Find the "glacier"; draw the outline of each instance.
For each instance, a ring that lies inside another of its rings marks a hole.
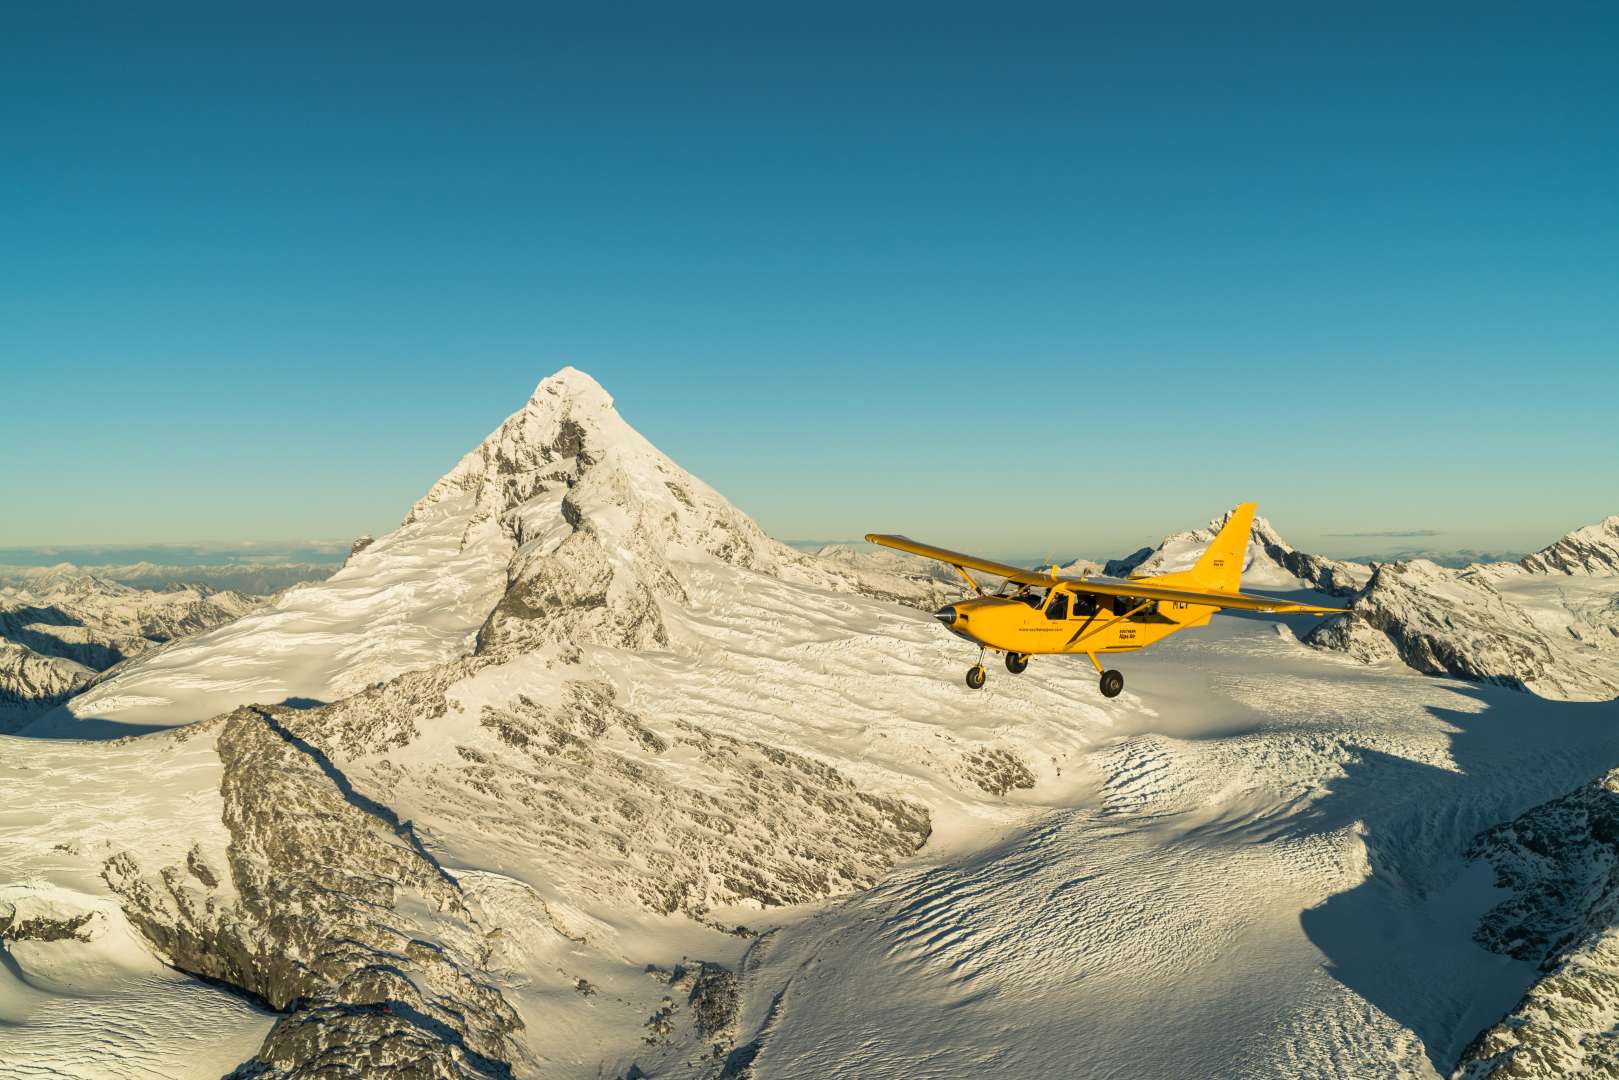
[[[1351,564],[1296,552],[1268,522],[1256,519],[1245,580],[1268,589],[1353,599],[1355,614],[1334,624],[1227,616],[1130,659],[1130,690],[1102,700],[1089,665],[1046,657],[973,693],[957,677],[971,657],[926,612],[958,586],[925,564],[837,547],[809,553],[786,546],[638,435],[593,378],[564,368],[339,572],[125,664],[0,742],[0,1076],[373,1076],[408,1065],[430,1077],[1528,1076],[1599,1074],[1605,1053],[1545,1049],[1602,1030],[1619,998],[1600,980],[1613,909],[1603,828],[1559,829],[1566,843],[1529,844],[1534,822],[1591,819],[1619,762],[1619,705],[1604,696],[1605,626],[1619,579],[1597,553],[1605,525],[1521,565],[1471,568],[1465,580],[1412,564]],[[1179,533],[1108,573],[1177,568],[1213,533]],[[1547,1025],[1545,1001],[1596,996],[1579,1020]],[[1595,642],[1540,655],[1531,643],[1571,628]],[[1520,947],[1526,922],[1545,940],[1537,952]]]

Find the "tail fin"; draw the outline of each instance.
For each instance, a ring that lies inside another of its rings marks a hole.
[[[1176,576],[1188,584],[1216,591],[1239,592],[1256,506],[1253,502],[1240,504],[1231,511],[1226,522],[1190,570]]]

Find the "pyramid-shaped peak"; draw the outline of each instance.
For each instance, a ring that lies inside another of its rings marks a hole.
[[[512,414],[455,465],[412,510],[407,524],[431,507],[459,495],[472,494],[484,512],[499,514],[527,500],[539,491],[557,484],[571,485],[585,467],[609,454],[642,458],[662,456],[615,411],[611,395],[591,376],[569,365],[540,381],[524,407]]]
[[[774,549],[759,527],[712,489],[663,454],[617,414],[611,396],[589,374],[567,366],[541,381],[524,407],[512,414],[440,479],[407,515],[404,525],[451,514],[473,523],[495,522],[499,535],[518,547],[540,539],[547,548],[569,533],[585,529],[613,539],[626,552],[638,545],[681,558],[716,559],[751,568],[774,567]]]
[[[529,401],[529,407],[551,408],[560,400],[571,405],[612,409],[614,399],[591,375],[572,366],[566,366],[539,382]]]

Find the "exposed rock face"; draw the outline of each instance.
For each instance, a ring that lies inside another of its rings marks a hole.
[[[1619,514],[1570,533],[1555,543],[1520,560],[1519,565],[1531,573],[1560,573],[1572,575],[1619,575]]]
[[[1544,678],[1553,664],[1552,650],[1529,619],[1504,599],[1486,579],[1421,561],[1378,565],[1367,588],[1354,601],[1351,615],[1333,617],[1305,637],[1306,643],[1341,650],[1364,660],[1386,659],[1390,651],[1410,666],[1427,674],[1447,675],[1524,690],[1526,683]]]
[[[1301,641],[1315,647],[1344,653],[1367,664],[1402,660],[1401,654],[1391,636],[1375,626],[1367,617],[1358,614],[1330,616],[1305,633]],[[1445,673],[1442,668],[1438,673]]]
[[[66,700],[91,680],[96,673],[93,669],[67,658],[41,655],[15,642],[0,640],[0,718],[9,712],[15,715],[49,707]],[[0,730],[4,730],[4,721],[0,719]]]
[[[453,710],[439,726],[454,728],[455,759],[431,765],[398,764],[375,752],[344,759],[376,789],[399,788],[418,793],[417,821],[439,832],[474,807],[481,835],[538,853],[554,883],[575,893],[626,902],[661,913],[681,912],[701,918],[713,907],[746,902],[769,906],[797,903],[868,887],[895,862],[919,849],[931,831],[927,812],[904,801],[863,793],[836,770],[787,750],[704,730],[684,721],[662,722],[622,707],[609,683],[582,680],[565,683],[561,702],[549,703],[518,697],[463,717]],[[326,731],[323,709],[289,719],[299,730]],[[373,720],[388,714],[387,699],[380,695],[369,700]],[[419,683],[426,675],[403,676],[396,684]],[[357,702],[331,707],[358,713]],[[376,730],[392,730],[384,719]]]
[[[1351,615],[1331,617],[1302,639],[1312,646],[1344,652],[1368,663],[1396,658],[1422,672],[1496,684],[1558,699],[1607,699],[1619,694],[1619,575],[1605,569],[1610,520],[1581,530],[1517,564],[1488,564],[1454,570],[1423,560],[1379,564],[1365,588],[1354,598]]]
[[[409,1066],[431,1077],[503,1076],[519,1054],[511,1036],[520,1024],[490,972],[501,963],[496,925],[485,923],[483,892],[465,887],[427,855],[416,829],[444,838],[475,827],[482,842],[507,843],[545,867],[546,884],[565,893],[702,919],[716,905],[790,905],[867,887],[926,841],[931,823],[921,807],[861,791],[835,769],[788,750],[637,714],[619,704],[609,683],[587,680],[565,682],[558,701],[537,701],[521,695],[473,710],[455,699],[495,662],[475,657],[404,675],[332,705],[305,709],[246,707],[176,737],[217,739],[223,821],[230,839],[222,855],[194,846],[182,860],[147,866],[138,852],[118,851],[102,869],[132,925],[177,968],[239,986],[286,1013],[239,1077],[366,1073]],[[723,968],[700,966],[684,988],[698,1037],[722,1045],[735,1008],[735,983]],[[1020,783],[1016,760],[1002,755],[981,763],[1005,783]],[[379,795],[409,792],[417,822],[406,822]],[[585,932],[539,906],[540,918],[571,937]]]
[[[49,942],[69,940],[90,941],[95,929],[94,924],[101,919],[101,913],[89,911],[65,915],[19,912],[14,903],[0,901],[0,942],[16,942],[20,941]]]
[[[607,882],[580,882],[587,891],[624,890],[653,910],[703,915],[710,907],[751,901],[763,906],[789,905],[870,886],[898,859],[915,852],[930,832],[926,811],[899,801],[863,793],[834,769],[785,750],[705,731],[685,723],[669,724],[667,738],[650,729],[648,721],[616,705],[606,684],[572,683],[560,708],[544,708],[522,700],[507,710],[486,712],[480,722],[528,760],[512,767],[506,779],[524,812],[512,826],[540,828],[546,843],[561,851],[605,834],[623,861]],[[648,761],[666,755],[695,756],[704,781],[701,790],[668,781]],[[494,771],[483,765],[477,769],[491,783]]]
[[[473,525],[493,518],[518,549],[509,564],[507,591],[478,634],[478,653],[501,658],[546,647],[576,648],[587,643],[633,648],[665,644],[668,636],[658,609],[659,598],[679,602],[686,598],[674,564],[684,559],[715,560],[768,573],[777,571],[781,548],[718,494],[665,457],[616,414],[610,396],[588,376],[569,367],[542,382],[524,409],[513,415],[431,489],[406,518],[407,525],[449,499],[471,500]]]
[[[1465,852],[1470,859],[1486,859],[1495,869],[1497,887],[1511,890],[1514,896],[1493,908],[1482,920],[1474,938],[1484,947],[1549,969],[1568,948],[1589,934],[1592,927],[1609,925],[1619,914],[1619,774],[1618,770],[1478,835]]]
[[[478,976],[482,934],[458,884],[422,851],[408,825],[352,788],[323,752],[282,725],[294,712],[243,707],[217,723],[224,821],[230,835],[226,867],[208,866],[206,854],[194,849],[184,865],[145,868],[136,853],[121,852],[107,861],[103,872],[130,920],[176,967],[241,987],[290,1014],[274,1027],[256,1057],[237,1072],[241,1076],[353,1075],[392,1069],[423,1077],[489,1077],[509,1074],[509,1036],[521,1023],[499,993]]]
[[[1474,936],[1483,947],[1537,964],[1545,973],[1510,1014],[1478,1036],[1464,1053],[1454,1075],[1471,1080],[1493,1077],[1543,1078],[1619,1076],[1619,1033],[1612,1025],[1619,1002],[1619,836],[1619,771],[1480,834],[1468,850],[1469,857],[1487,859],[1496,871],[1496,884],[1514,895],[1485,915]]]
[[[1119,559],[1106,560],[1103,569],[1104,576],[1126,578],[1133,574],[1155,554],[1156,548],[1143,547],[1130,554]],[[1199,533],[1208,532],[1201,542],[1206,543],[1213,539],[1214,531],[1206,530],[1176,534],[1166,540],[1191,538]]]
[[[555,548],[522,552],[514,559],[508,589],[477,635],[478,654],[499,657],[556,646],[566,649],[586,643],[629,648],[666,645],[669,639],[657,601],[660,594],[676,599],[685,598],[678,581],[667,567],[660,567],[650,583],[634,572],[627,572],[581,516],[579,525]]]
[[[969,779],[989,794],[1000,796],[1013,789],[1027,789],[1035,786],[1035,778],[1032,772],[1017,754],[1004,748],[993,747],[974,751],[965,756],[963,771]]]

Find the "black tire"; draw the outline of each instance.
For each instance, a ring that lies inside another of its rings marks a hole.
[[[1103,696],[1109,698],[1117,697],[1124,689],[1124,678],[1121,672],[1112,669],[1102,672],[1100,680],[1100,689]]]
[[[973,689],[979,689],[983,687],[986,680],[987,674],[982,664],[976,665],[969,669],[966,675],[966,684]]]
[[[1013,674],[1020,674],[1026,670],[1029,662],[1029,655],[1012,652],[1007,652],[1005,656],[1005,665],[1008,671]]]

